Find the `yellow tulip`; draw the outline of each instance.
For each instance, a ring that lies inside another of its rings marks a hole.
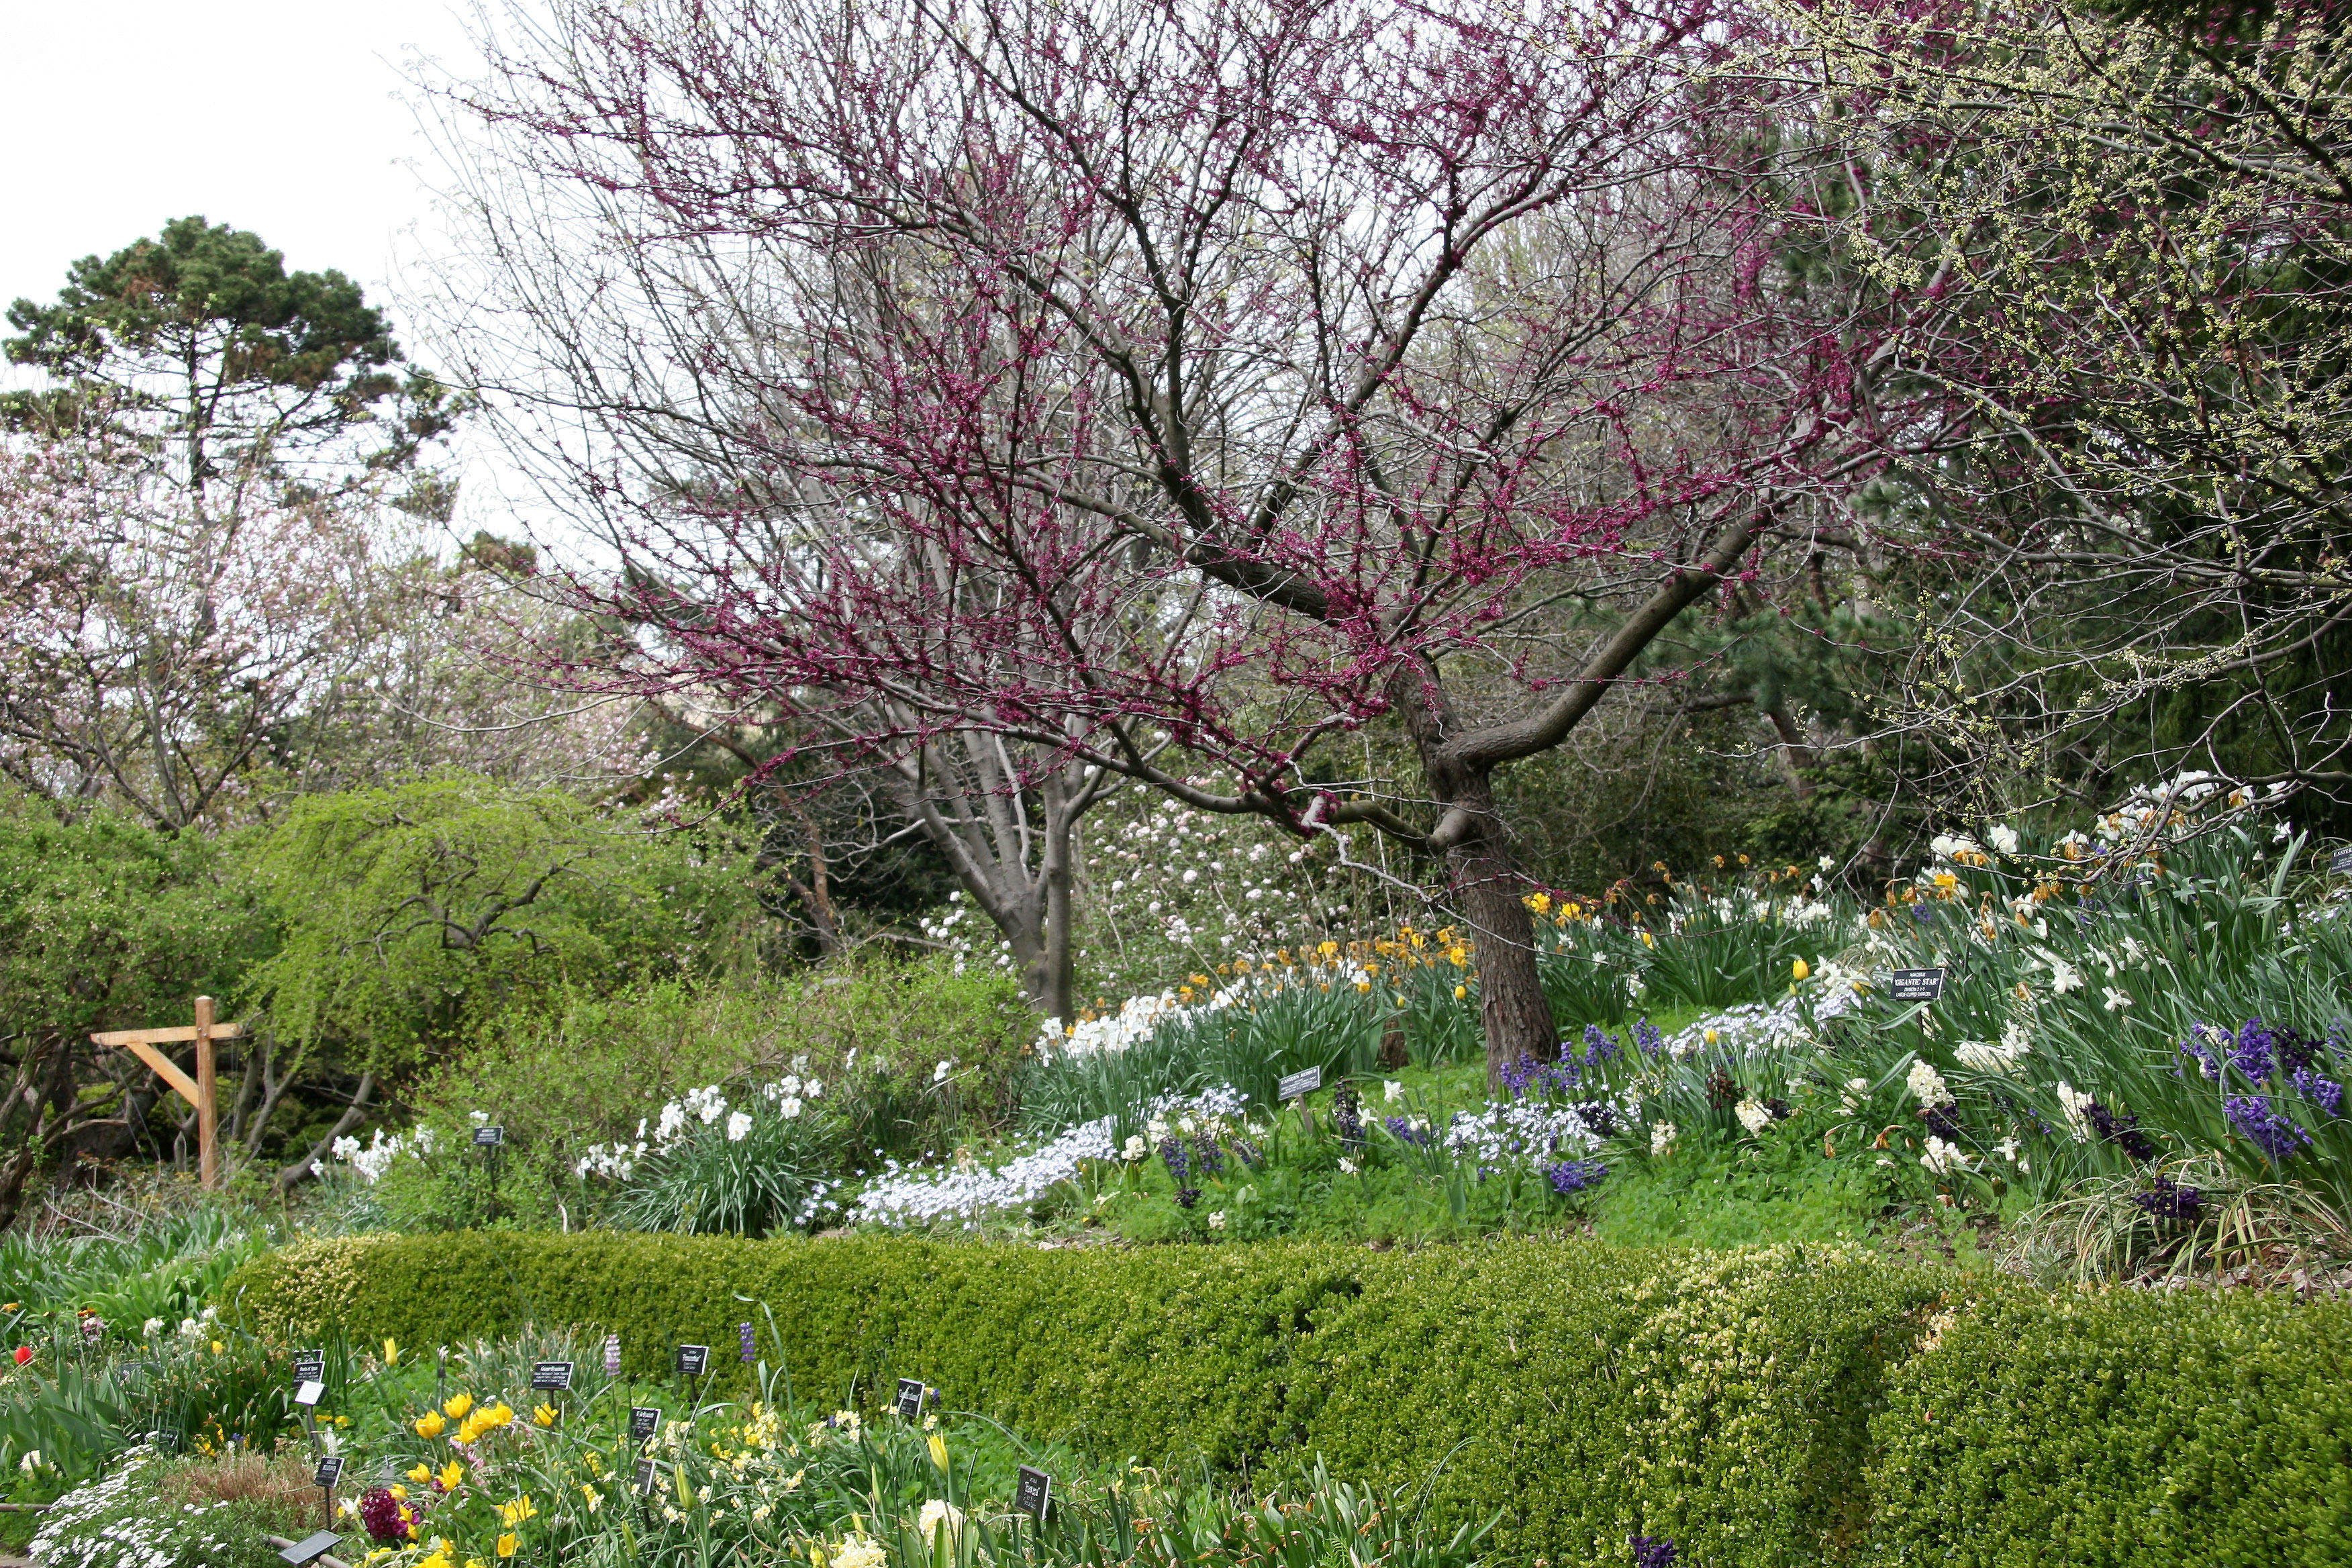
[[[427,1440],[438,1436],[448,1424],[439,1410],[429,1410],[413,1423],[414,1428],[420,1437]]]
[[[934,1465],[944,1474],[950,1468],[948,1450],[942,1437],[934,1431],[928,1439],[928,1448]]]
[[[499,1536],[495,1546],[499,1558],[507,1559],[514,1556],[519,1547],[518,1538],[510,1531]]]
[[[527,1493],[499,1507],[502,1522],[510,1527],[537,1516],[538,1510]]]
[[[1792,975],[1795,980],[1801,981],[1807,978],[1811,973],[1808,964],[1800,957],[1792,963]]]
[[[532,1418],[535,1424],[541,1427],[551,1427],[557,1422],[559,1413],[556,1408],[549,1404],[542,1403],[535,1406],[532,1413]]]
[[[443,1409],[449,1419],[456,1420],[464,1418],[474,1406],[474,1399],[469,1394],[460,1393],[445,1403]]]
[[[429,1465],[421,1463],[405,1472],[407,1479],[421,1485],[426,1484],[432,1479],[434,1472]]]
[[[383,1342],[383,1364],[388,1368],[396,1364],[399,1352],[395,1341],[388,1336]]]
[[[1466,985],[1458,984],[1454,989],[1454,995],[1456,1000],[1462,1000],[1466,999]]]
[[[437,1478],[444,1491],[454,1490],[463,1482],[465,1472],[462,1465],[454,1459],[444,1466]]]

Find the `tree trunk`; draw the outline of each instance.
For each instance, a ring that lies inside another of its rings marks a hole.
[[[276,1184],[281,1194],[286,1194],[312,1175],[312,1165],[321,1163],[331,1152],[335,1140],[346,1134],[363,1116],[373,1088],[373,1071],[362,1072],[351,1103],[326,1134],[318,1141],[305,1156],[284,1167],[278,1173]]]
[[[1492,798],[1491,770],[1464,763],[1445,744],[1457,730],[1450,702],[1431,668],[1400,670],[1389,691],[1412,739],[1440,819],[1452,892],[1475,942],[1489,1090],[1499,1087],[1502,1068],[1526,1058],[1549,1062],[1558,1054],[1559,1030],[1537,970],[1533,923],[1523,900],[1527,881],[1510,859],[1505,833]]]

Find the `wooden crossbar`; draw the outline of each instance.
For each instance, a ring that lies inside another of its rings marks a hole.
[[[193,1026],[100,1032],[89,1037],[98,1046],[128,1048],[195,1110],[198,1124],[201,1184],[208,1190],[218,1185],[217,1126],[217,1092],[214,1043],[244,1037],[242,1026],[214,1024],[214,999],[198,995],[194,1007],[195,1020]],[[193,1041],[196,1047],[197,1070],[194,1080],[155,1047],[159,1045]]]
[[[145,1045],[190,1042],[199,1038],[199,1032],[194,1026],[159,1028],[114,1031],[92,1034],[89,1037],[97,1044],[112,1047],[136,1047]],[[215,1040],[243,1037],[244,1031],[241,1025],[215,1025],[209,1031],[208,1037]]]

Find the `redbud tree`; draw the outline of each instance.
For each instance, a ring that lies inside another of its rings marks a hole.
[[[1083,796],[1108,779],[1315,835],[1369,826],[1442,865],[1450,900],[1476,932],[1489,1067],[1557,1048],[1518,873],[1493,799],[1496,770],[1558,747],[1624,682],[1673,678],[1643,659],[1664,627],[1730,581],[1761,581],[1784,542],[1803,554],[1892,451],[1931,451],[1957,428],[1943,406],[1897,376],[1905,321],[1933,300],[1809,285],[1784,263],[1792,246],[1833,244],[1834,215],[1788,193],[1808,182],[1806,115],[1756,63],[1773,39],[1718,0],[1608,0],[1581,7],[1353,0],[643,3],[582,2],[515,21],[487,82],[456,95],[492,147],[472,188],[497,263],[477,339],[520,351],[477,372],[565,470],[619,569],[573,574],[570,591],[635,633],[626,659],[565,668],[580,683],[822,721],[846,748],[902,763],[952,746],[1003,758],[1010,789]],[[1345,783],[1349,736],[1374,725],[1407,739],[1421,778],[1400,795]]]

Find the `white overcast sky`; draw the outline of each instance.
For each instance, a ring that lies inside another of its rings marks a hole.
[[[0,229],[0,301],[54,299],[70,261],[154,234],[167,218],[195,214],[259,234],[296,270],[340,269],[362,284],[372,301],[392,306],[404,348],[416,353],[419,335],[398,310],[397,287],[429,287],[417,271],[444,249],[428,188],[438,167],[410,105],[405,69],[420,54],[472,75],[466,12],[449,0],[379,0],[360,4],[292,0],[0,0],[0,57],[8,59],[10,148]],[[496,482],[498,464],[477,453],[465,465],[478,498]]]

